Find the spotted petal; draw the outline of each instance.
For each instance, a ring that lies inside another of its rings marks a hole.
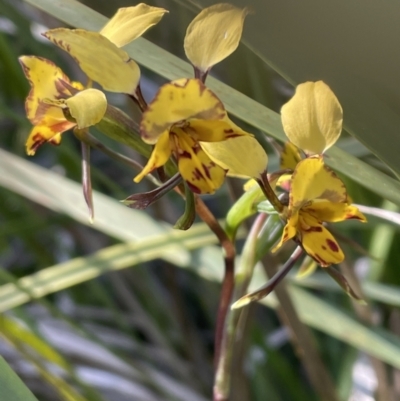
[[[203,84],[200,80],[194,79],[180,79],[166,84],[161,87],[143,115],[140,128],[141,135],[144,141],[153,145],[162,133],[169,129],[175,124],[184,126],[186,120],[191,119],[214,120],[223,120],[226,116],[226,112],[223,105],[216,95]]]
[[[245,135],[219,142],[201,143],[202,148],[214,162],[228,171],[228,175],[244,178],[255,178],[259,177],[261,173],[265,171],[268,161],[268,157],[265,151],[254,137],[250,135]]]
[[[201,194],[214,193],[223,183],[226,174],[225,170],[213,162],[202,149],[199,143],[180,129],[175,129],[171,135],[174,142],[174,147],[175,155],[178,161],[178,167],[179,171],[193,192]]]
[[[300,212],[299,221],[299,227],[301,242],[306,252],[319,264],[323,267],[342,262],[344,259],[344,255],[340,247],[330,232],[314,217],[306,213]]]
[[[37,124],[42,120],[43,114],[40,110],[41,101],[46,98],[53,99],[65,98],[71,96],[71,83],[68,77],[52,62],[44,58],[33,56],[20,56],[19,60],[25,74],[31,86],[31,89],[25,104],[27,116],[32,124]]]
[[[347,198],[347,193],[344,184],[330,168],[325,165],[321,156],[314,156],[301,161],[298,164],[292,175],[289,208],[292,210],[298,210],[312,201],[319,200],[324,200],[335,203],[346,202]]]
[[[321,221],[330,222],[337,222],[350,219],[354,219],[363,222],[367,221],[364,215],[360,212],[356,206],[353,206],[346,203],[333,203],[324,200],[320,201],[313,202],[308,206],[303,208],[303,210],[313,215]]]
[[[28,155],[32,156],[43,143],[48,142],[52,143],[54,145],[58,145],[61,140],[61,131],[57,131],[55,126],[51,127],[46,126],[34,126],[27,140],[26,145],[26,151]],[[72,128],[76,124],[66,121],[62,131]]]
[[[57,28],[48,31],[43,35],[59,47],[69,53],[75,60],[88,77],[97,82],[106,90],[121,93],[134,94],[140,79],[140,70],[138,66],[129,56],[126,52],[120,49],[108,39],[99,33],[78,29]]]
[[[159,22],[163,15],[169,11],[162,8],[154,7],[141,3],[135,6],[118,9],[117,13],[115,14],[101,30],[100,33],[107,38],[118,47],[122,47],[139,37],[148,29]]]
[[[241,9],[229,4],[216,4],[201,11],[190,24],[187,29],[184,44],[185,53],[190,62],[201,71],[205,72],[210,68],[230,55],[238,46],[242,33],[244,21],[249,9]]]
[[[289,219],[283,230],[281,239],[280,240],[276,246],[271,250],[271,252],[275,252],[286,242],[290,239],[295,237],[297,233],[297,224]]]
[[[295,94],[290,101],[283,106],[281,112],[283,127],[286,134],[292,143],[306,152],[312,154],[321,154],[333,145],[339,137],[342,129],[343,112],[340,103],[329,87],[322,81],[316,82],[307,82],[297,86]]]
[[[169,132],[166,132],[162,135],[161,135],[155,146],[148,162],[142,171],[142,172],[137,175],[134,179],[136,183],[140,182],[146,175],[150,173],[157,168],[163,166],[168,160],[171,154],[171,149]]]

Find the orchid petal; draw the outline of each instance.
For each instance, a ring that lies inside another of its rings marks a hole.
[[[78,29],[57,28],[48,31],[43,35],[59,47],[70,54],[89,78],[97,82],[106,90],[119,93],[134,94],[139,82],[140,76],[140,70],[138,66],[129,56],[126,52],[120,49],[108,39],[99,33]]]
[[[184,127],[184,131],[198,141],[205,142],[218,142],[244,135],[245,136],[249,134],[239,128],[229,121],[228,119],[224,120],[205,120],[193,119],[187,122],[187,126]]]
[[[80,92],[66,100],[65,103],[68,108],[71,115],[75,120],[79,129],[85,128],[96,124],[102,120],[107,108],[107,101],[104,93],[96,89],[90,88]]]
[[[342,262],[344,259],[344,255],[340,247],[335,239],[332,235],[316,218],[305,212],[303,213],[300,212],[299,220],[301,241],[302,245],[309,256],[310,256],[319,264],[323,267]]]
[[[296,166],[302,159],[299,150],[294,144],[290,142],[286,142],[284,145],[282,152],[280,156],[280,169],[289,169],[294,170]]]
[[[168,130],[161,135],[155,146],[148,162],[141,172],[134,178],[134,182],[138,183],[148,174],[157,168],[163,166],[168,160],[171,154],[170,136]]]
[[[223,183],[226,174],[225,170],[213,162],[202,149],[197,141],[180,129],[175,129],[171,135],[174,145],[174,152],[178,162],[178,167],[179,171],[193,192],[201,194],[214,193]]]
[[[58,145],[61,140],[61,132],[54,131],[53,127],[43,126],[34,126],[28,138],[26,144],[26,150],[27,154],[31,156],[34,155],[37,150],[43,143],[48,142],[52,143],[54,145]],[[72,128],[75,124],[70,122],[71,126],[66,129]]]
[[[168,11],[162,8],[154,7],[141,3],[135,6],[117,9],[119,10],[117,12],[100,31],[100,34],[104,36],[118,47],[122,47],[139,37],[151,27],[159,22],[163,16]]]
[[[228,175],[243,178],[257,178],[265,171],[268,161],[268,157],[265,151],[254,137],[250,135],[245,135],[219,142],[201,142],[201,146],[211,159],[217,164],[228,171]]]
[[[222,103],[212,91],[207,88],[200,80],[194,79],[180,79],[166,84],[161,87],[143,115],[140,128],[141,136],[146,143],[155,144],[158,138],[165,130],[169,129],[175,124],[185,126],[186,120],[191,119],[214,120],[223,120],[226,116],[226,112]]]
[[[229,4],[221,3],[223,4],[216,4],[201,11],[190,24],[187,29],[184,44],[185,53],[190,62],[201,71],[205,72],[214,65],[226,58],[238,47],[241,37],[243,28],[244,20],[248,12],[247,8],[241,9]]]
[[[283,106],[281,112],[283,128],[290,141],[298,147],[308,153],[313,154],[321,154],[333,145],[339,137],[342,129],[343,112],[340,103],[328,85],[321,81],[316,82],[307,82],[297,86],[295,94],[290,101]]]
[[[318,199],[325,200],[335,203],[346,202],[347,198],[347,192],[344,184],[334,172],[330,168],[325,165],[321,156],[314,156],[301,161],[297,165],[292,175],[289,207],[293,210],[297,210],[305,206],[310,202]]]
[[[327,201],[316,201],[307,206],[302,209],[311,214],[317,218],[321,221],[332,222],[337,222],[346,220],[351,219],[355,219],[363,222],[367,221],[364,215],[360,212],[356,206],[350,205],[347,203],[334,203]]]
[[[20,56],[19,60],[25,75],[31,85],[31,89],[25,104],[27,116],[32,124],[37,124],[43,119],[43,111],[41,105],[42,100],[47,98],[51,99],[64,98],[72,96],[71,87],[71,83],[68,77],[63,73],[61,69],[52,62],[44,58],[33,56]]]

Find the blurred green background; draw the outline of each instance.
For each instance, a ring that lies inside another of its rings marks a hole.
[[[203,224],[197,223],[190,231],[171,234],[171,227],[183,212],[184,204],[175,194],[170,194],[144,212],[127,209],[117,202],[133,193],[152,189],[148,183],[133,184],[134,172],[97,151],[92,152],[92,181],[95,191],[95,223],[90,227],[80,185],[81,173],[80,144],[71,133],[64,134],[61,146],[43,145],[34,157],[25,157],[24,144],[31,127],[24,114],[24,103],[29,87],[17,60],[19,55],[36,55],[51,59],[73,79],[79,80],[83,75],[70,58],[39,35],[42,31],[63,25],[57,19],[19,0],[0,0],[0,313],[0,353],[39,400],[110,400],[114,401],[191,400],[210,400],[213,380],[213,337],[223,265],[221,252],[214,237]],[[347,222],[335,227],[347,256],[343,274],[355,273],[362,285],[368,305],[363,309],[353,303],[321,269],[308,278],[297,280],[294,273],[287,281],[301,320],[311,327],[317,349],[337,388],[340,400],[372,401],[378,385],[389,388],[393,400],[400,399],[400,317],[400,280],[397,272],[399,243],[397,206],[379,196],[379,185],[374,193],[343,175],[354,202],[391,211],[389,221],[372,215],[366,225]],[[232,401],[297,401],[318,399],[290,337],[290,333],[276,313],[277,299],[270,295],[264,305],[250,306],[243,315],[233,363]],[[276,112],[293,93],[293,89],[252,47],[241,44],[235,53],[212,70],[213,76]],[[186,28],[200,8],[184,0],[149,1],[170,11],[159,24],[145,34],[145,38],[185,60],[182,44]],[[390,169],[363,145],[345,133],[338,147],[375,168],[387,177],[395,177]],[[235,198],[240,195],[242,182],[232,180],[213,196],[204,198],[218,218],[223,218]],[[143,67],[142,89],[148,101],[166,79]],[[129,1],[92,0],[83,3],[109,17],[120,7],[132,5]],[[270,153],[270,172],[276,168],[277,160],[272,148],[261,132],[249,125],[241,125],[258,136]],[[133,104],[123,96],[108,95],[109,101],[129,113],[134,113]],[[107,145],[133,158],[141,160],[131,149],[99,136]],[[261,286],[267,280],[260,268],[253,287]],[[248,15],[244,32],[250,34],[253,15]],[[267,262],[278,265],[286,256],[280,254]]]

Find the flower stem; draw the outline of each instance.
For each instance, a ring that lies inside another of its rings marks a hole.
[[[219,359],[215,376],[214,390],[214,401],[225,401],[229,399],[231,383],[232,360],[236,335],[236,331],[242,310],[229,310],[226,319],[226,328],[222,339]],[[236,299],[244,295],[246,291],[252,275],[256,259],[257,238],[268,216],[265,214],[259,214],[252,227],[245,243],[241,257],[240,264],[235,275],[236,286],[234,292],[233,298]]]
[[[81,142],[82,160],[82,182],[84,198],[88,207],[89,211],[89,222],[93,224],[94,216],[94,210],[92,190],[90,162],[90,145],[84,142]]]
[[[144,112],[147,108],[147,103],[143,96],[140,85],[138,85],[136,89],[134,94],[129,95],[129,96],[139,107],[142,112]]]
[[[284,209],[284,206],[280,201],[271,186],[270,186],[266,172],[263,172],[257,180],[257,182],[262,190],[264,194],[271,204],[275,209],[278,213],[282,213]]]
[[[199,216],[209,227],[217,237],[223,250],[224,256],[225,268],[217,316],[215,339],[214,365],[216,370],[220,358],[221,344],[224,334],[226,317],[229,310],[229,306],[231,301],[234,285],[234,264],[236,253],[235,244],[230,239],[218,221],[199,196],[195,196],[195,200],[196,210]]]
[[[207,77],[210,70],[208,70],[205,72],[201,71],[201,70],[194,66],[194,74],[195,78],[200,80],[203,83],[205,83]]]

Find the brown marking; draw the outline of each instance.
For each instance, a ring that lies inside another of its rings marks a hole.
[[[309,226],[309,228],[304,231],[311,232],[321,232],[323,231],[323,227],[321,226]]]
[[[205,173],[207,177],[207,178],[211,180],[211,175],[209,170],[210,170],[208,166],[203,163],[202,162],[202,166]]]
[[[197,194],[201,194],[201,192],[200,188],[191,183],[192,182],[186,181],[187,184],[191,190],[193,192]]]
[[[187,151],[179,150],[178,152],[178,156],[179,158],[183,158],[192,159],[192,155],[188,152]]]
[[[171,82],[172,85],[179,88],[183,88],[187,86],[189,82],[189,79],[186,79],[183,84],[179,84],[179,83],[175,81]]]
[[[361,221],[363,221],[365,220],[360,217],[356,215],[350,214],[351,213],[347,214],[346,214],[345,218],[346,220],[349,219],[353,219]]]
[[[193,171],[192,176],[194,181],[195,180],[199,180],[204,179],[204,177],[200,170],[197,168],[196,167]]]
[[[337,244],[333,241],[331,239],[327,239],[326,242],[326,243],[330,249],[334,252],[339,252],[339,248]]]
[[[317,261],[317,263],[318,263],[323,267],[325,267],[329,265],[324,259],[317,254],[312,254],[314,255],[309,255],[313,257],[313,259]]]

